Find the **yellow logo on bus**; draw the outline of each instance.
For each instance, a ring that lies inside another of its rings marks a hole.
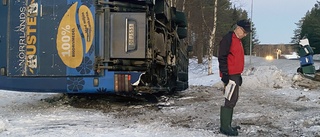
[[[86,45],[86,54],[90,49],[93,41],[94,33],[94,22],[92,14],[90,10],[87,6],[83,5],[79,7],[79,18],[80,26],[83,32]]]
[[[63,62],[69,67],[74,68],[78,67],[81,63],[83,58],[83,48],[81,36],[77,27],[76,20],[76,14],[77,2],[70,7],[63,17],[60,23],[58,30],[57,38],[56,40],[58,53]]]

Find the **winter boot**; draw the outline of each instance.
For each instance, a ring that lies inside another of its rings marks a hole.
[[[233,128],[231,127],[232,117],[233,110],[232,108],[228,108],[223,106],[221,106],[220,115],[220,132],[226,135],[231,136],[238,136],[238,134],[237,127]]]
[[[237,131],[238,130],[242,128],[239,126],[234,126],[236,127],[232,127],[232,129]],[[233,116],[233,109],[231,109],[231,114],[230,116],[231,118],[230,117],[231,121],[230,125],[231,125]]]

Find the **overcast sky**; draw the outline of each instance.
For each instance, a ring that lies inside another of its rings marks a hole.
[[[303,17],[304,17],[307,11],[312,9],[317,0],[253,0],[253,16],[252,18],[254,23],[257,30],[257,34],[259,41],[260,39],[260,44],[278,44],[282,43],[286,44],[290,42],[293,35],[293,31],[298,27],[295,24]],[[248,11],[250,18],[251,16],[251,4],[252,0],[230,0],[237,6],[235,7],[240,7]]]

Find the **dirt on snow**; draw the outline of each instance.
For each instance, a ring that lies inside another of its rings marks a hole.
[[[222,95],[221,85],[213,86],[192,86],[186,91],[173,95],[160,97],[160,102],[157,103],[143,102],[135,100],[119,98],[109,98],[111,97],[96,99],[86,98],[76,99],[65,98],[59,95],[57,102],[51,102],[56,105],[58,101],[62,105],[70,105],[74,107],[85,109],[92,109],[102,111],[103,113],[110,114],[124,125],[129,123],[142,124],[158,123],[167,125],[171,127],[175,127],[208,131],[212,132],[212,136],[217,136],[221,135],[219,131],[220,121],[219,120],[220,107],[223,103],[224,99]],[[263,90],[264,89],[254,90],[255,86],[241,88],[240,98],[237,105],[234,110],[233,125],[238,125],[242,128],[239,131],[239,136],[286,136],[290,137],[299,136],[311,136],[320,137],[320,93],[316,90],[307,90],[303,88],[296,88],[292,87],[292,91],[288,94],[287,90],[283,90],[277,86],[270,91],[270,88]],[[52,97],[45,101],[52,100]]]

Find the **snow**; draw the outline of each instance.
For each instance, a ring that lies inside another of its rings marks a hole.
[[[278,85],[287,87],[291,87],[291,79],[296,72],[300,64],[299,60],[284,60],[286,59],[272,60],[270,61],[260,57],[254,57],[246,56],[246,62],[245,69],[243,73],[243,77],[246,78],[244,84],[246,85],[250,85],[251,88],[271,88]],[[190,62],[189,71],[189,85],[195,85],[212,86],[221,83],[219,77],[218,59],[214,56],[212,62],[213,74],[208,76],[208,67],[206,64],[207,60],[204,60],[205,63],[201,64],[197,64],[197,59],[190,59],[189,64]],[[316,68],[320,68],[318,64],[314,64]],[[251,65],[250,62],[250,57],[251,59]]]
[[[162,108],[161,112],[150,110],[148,105],[124,105],[116,106],[113,103],[108,106],[101,106],[101,108],[108,107],[114,107],[110,111],[104,112],[105,109],[97,109],[76,107],[72,105],[65,99],[61,99],[62,95],[51,93],[31,93],[0,90],[0,136],[20,137],[21,136],[41,136],[46,137],[55,136],[68,136],[85,137],[89,136],[98,137],[148,137],[152,136],[157,137],[195,137],[224,136],[218,132],[219,125],[218,120],[218,109],[201,109],[201,107],[213,107],[217,108],[222,104],[222,99],[218,92],[213,90],[221,90],[222,84],[220,80],[218,69],[218,62],[215,56],[212,61],[213,63],[213,75],[207,75],[207,63],[197,64],[197,59],[190,59],[189,74],[189,85],[197,87],[195,90],[187,90],[182,92],[185,96],[169,103],[176,105]],[[240,135],[247,136],[257,136],[261,133],[271,130],[263,126],[269,124],[268,119],[279,117],[283,118],[282,115],[286,115],[287,120],[274,121],[272,126],[278,126],[277,134],[270,135],[288,135],[280,133],[289,130],[289,135],[306,136],[310,135],[319,136],[320,126],[320,117],[316,110],[305,113],[299,112],[311,108],[319,109],[320,103],[320,95],[317,89],[311,89],[293,86],[293,79],[296,75],[296,70],[299,66],[299,60],[287,60],[283,59],[275,60],[265,60],[265,58],[245,56],[245,70],[243,73],[243,84],[240,90],[240,98],[235,115],[235,122],[244,123],[245,128],[241,130]],[[193,123],[188,125],[183,125],[184,121],[179,120],[180,115],[184,115],[190,113],[190,116],[185,119],[187,123]],[[258,101],[261,106],[249,106],[253,101]],[[206,119],[196,119],[200,113],[209,113],[202,116]],[[243,99],[252,97],[252,91],[259,95],[249,100]],[[290,104],[276,102],[284,102],[281,97],[286,97]],[[296,131],[291,131],[292,127],[287,125],[296,125]],[[255,120],[260,124],[252,125],[252,120]],[[261,108],[260,113],[255,112],[255,108]],[[131,109],[134,111],[122,111],[123,108]],[[319,62],[315,62],[315,68],[319,68]],[[279,111],[284,105],[285,112]],[[136,109],[149,110],[147,111],[136,111]],[[197,99],[201,99],[199,102],[192,102]],[[269,98],[270,95],[274,95],[274,98]],[[287,113],[293,111],[297,109],[297,112]],[[280,112],[274,113],[270,111],[278,111]],[[196,98],[199,96],[204,96],[201,98]],[[179,104],[179,101],[185,102]],[[210,104],[203,104],[205,102]]]
[[[207,61],[208,60],[204,60],[204,63],[200,64],[198,64],[196,59],[190,59],[189,62],[189,85],[197,85],[210,86],[220,81],[218,71],[218,62],[217,58],[214,57],[212,60],[213,64],[212,62],[213,66],[212,67],[213,73],[212,75],[208,75],[208,66],[206,65]]]

